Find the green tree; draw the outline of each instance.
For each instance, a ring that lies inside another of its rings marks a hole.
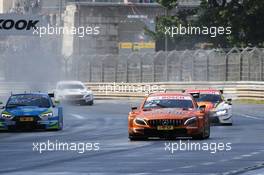
[[[183,25],[187,26],[190,22],[191,21],[187,18],[190,16],[195,14],[197,10],[183,10],[178,12],[177,15],[173,16],[169,15],[171,14],[171,10],[177,6],[178,4],[177,0],[158,0],[158,1],[164,8],[164,16],[158,17],[156,21],[156,29],[155,31],[151,31],[147,29],[146,28],[146,33],[152,37],[157,43],[158,50],[164,50],[165,40],[165,31],[166,31],[165,27],[167,27]],[[183,49],[193,47],[193,41],[195,36],[183,36],[179,35],[172,38],[168,35],[167,34],[168,42],[168,48],[169,50],[178,49]]]
[[[179,0],[157,0],[157,2],[163,6],[163,7],[168,9],[169,10],[174,9],[172,8],[176,7],[178,2],[177,1]]]
[[[216,42],[213,43],[222,42],[218,44],[226,44],[239,46],[249,46],[247,45],[256,46],[263,46],[264,36],[264,29],[263,31],[264,23],[264,1],[254,0],[242,0],[244,1],[236,0],[232,0],[223,7],[221,6],[216,6],[212,7],[209,3],[203,2],[200,9],[201,9],[199,17],[199,23],[205,25],[228,26],[232,27],[232,35],[225,36]]]
[[[165,26],[169,26],[190,25],[194,26],[221,27],[219,26],[227,27],[231,27],[232,33],[229,35],[218,35],[214,38],[206,35],[200,36],[195,35],[191,35],[177,36],[169,39],[170,45],[170,49],[181,48],[188,48],[192,47],[197,43],[213,43],[215,47],[230,47],[235,46],[240,47],[251,46],[255,46],[264,47],[264,1],[256,0],[230,0],[228,1],[224,0],[220,1],[212,0],[202,0],[199,8],[194,10],[186,10],[180,11],[174,16],[165,16],[158,18],[155,32],[147,31],[157,41],[164,42],[165,34]],[[161,5],[169,11],[177,6],[177,0],[157,0]]]

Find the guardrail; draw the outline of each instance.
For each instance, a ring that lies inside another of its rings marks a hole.
[[[53,91],[54,87],[55,87],[54,83],[48,83],[30,82],[6,82],[0,81],[0,96],[7,95],[8,95],[12,93],[21,93],[28,92],[26,93],[33,92],[49,92]]]
[[[239,99],[264,100],[264,82],[245,81],[231,82],[233,81],[223,82],[212,82],[200,81],[198,82],[164,82],[142,83],[102,83],[86,82],[85,85],[93,91],[97,99],[126,98],[142,98],[150,92],[157,91],[164,91],[165,89],[169,92],[180,92],[185,89],[204,89],[208,88],[224,90],[224,95],[229,98],[235,99]],[[32,92],[40,91],[45,92],[52,92],[55,88],[55,83],[32,83],[0,82],[0,95],[6,95],[11,93],[11,92],[15,93]]]
[[[87,87],[89,87],[96,94],[94,95],[98,98],[138,98],[143,97],[149,93],[149,89],[160,91],[166,89],[167,92],[173,91],[174,92],[180,92],[185,89],[204,89],[208,88],[224,90],[224,96],[234,99],[239,99],[264,100],[264,82],[246,82],[240,81],[238,82],[176,82],[142,83],[85,83]]]
[[[157,1],[155,0],[98,0],[100,1],[94,0],[77,0],[79,1],[73,0],[69,0],[68,3],[72,3],[89,4],[106,4],[104,5],[111,4],[144,4],[149,5],[153,4],[158,5]],[[200,0],[179,0],[178,3],[181,6],[199,6],[201,2]]]
[[[232,81],[264,81],[264,50],[261,48],[245,48],[243,49],[235,48],[224,50],[220,49],[204,50],[190,50],[180,51],[176,50],[168,52],[162,52],[164,51],[147,53],[141,52],[134,52],[129,54],[111,55],[87,55],[73,56],[61,63],[62,67],[65,67],[63,74],[69,79],[77,79],[90,82],[125,82],[129,83],[148,82],[179,82],[184,81],[188,82],[193,81],[217,81],[221,82]],[[70,65],[69,60],[73,60]]]

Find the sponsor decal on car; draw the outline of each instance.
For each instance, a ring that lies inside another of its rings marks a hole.
[[[190,96],[152,96],[154,97],[150,97],[146,100],[148,101],[157,100],[174,100],[172,99],[179,100],[192,100]]]

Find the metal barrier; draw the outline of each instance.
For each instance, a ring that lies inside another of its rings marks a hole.
[[[162,91],[165,89],[169,92],[180,92],[185,89],[207,89],[209,88],[223,90],[225,96],[234,99],[241,99],[260,100],[264,100],[264,82],[245,82],[242,81],[238,82],[170,82],[148,83],[85,83],[87,87],[91,89],[95,94],[96,98],[114,98],[143,97],[149,93],[149,89],[158,91]]]
[[[55,81],[59,79],[72,79],[91,82],[125,82],[129,83],[146,82],[160,82],[203,81],[264,81],[264,50],[259,48],[247,48],[243,49],[234,48],[226,51],[220,49],[216,50],[192,50],[164,52],[154,52],[148,53],[136,52],[126,55],[75,55],[66,59],[60,55],[55,56],[49,53],[41,54],[39,52],[29,53],[23,53],[15,52],[5,53],[0,56],[0,78],[11,81],[29,81],[41,79],[45,81]],[[45,69],[35,69],[35,67],[40,67],[43,65],[49,65],[49,72]],[[13,69],[14,67],[20,69]]]
[[[77,3],[75,2],[82,3],[91,3],[96,4],[94,3],[101,4],[115,4],[113,3],[122,4],[149,4],[155,4],[160,5],[155,1],[157,0],[77,0],[79,1],[73,0],[68,0],[68,2],[72,2]],[[179,0],[178,3],[181,6],[196,6],[196,7],[200,5],[201,1],[197,0]]]
[[[85,85],[93,91],[97,99],[104,98],[102,99],[114,98],[118,98],[143,97],[150,92],[157,91],[165,91],[180,92],[185,89],[206,89],[208,88],[224,90],[224,95],[231,98],[236,99],[245,99],[260,100],[264,100],[264,82],[254,82],[242,81],[234,82],[236,81],[224,82],[212,82],[199,81],[195,82],[166,82],[134,83],[96,83],[86,82]],[[0,96],[6,95],[11,93],[11,92],[15,93],[32,92],[40,91],[45,92],[52,92],[55,88],[55,83],[27,83],[5,82],[0,82]]]
[[[264,53],[262,49],[256,48],[247,48],[243,49],[233,48],[229,51],[219,50],[192,50],[164,52],[144,53],[137,52],[126,55],[86,55],[73,58],[72,67],[68,74],[73,76],[71,78],[92,82],[127,82],[131,83],[138,82],[159,82],[182,81],[264,81]]]
[[[49,83],[31,82],[6,82],[0,81],[0,96],[7,95],[14,93],[14,94],[18,93],[22,93],[27,92],[25,93],[36,92],[53,92],[55,88],[55,87],[54,83]]]

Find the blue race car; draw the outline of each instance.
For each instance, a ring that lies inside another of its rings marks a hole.
[[[2,107],[2,111],[0,117],[0,130],[21,129],[34,129],[55,130],[62,130],[63,126],[63,112],[62,107],[55,106],[51,98],[55,96],[53,94],[39,93],[28,93],[30,94],[24,93],[26,94],[12,94],[9,98],[6,105]]]

